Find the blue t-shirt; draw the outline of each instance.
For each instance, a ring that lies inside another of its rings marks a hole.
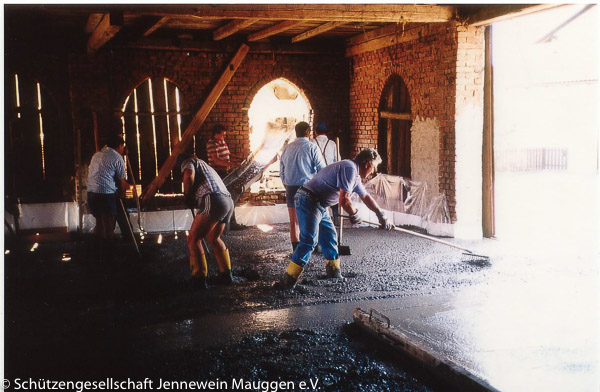
[[[291,186],[301,186],[314,177],[315,174],[325,167],[325,163],[317,145],[311,142],[305,136],[297,139],[285,148],[280,159],[280,176],[284,185]]]
[[[353,192],[361,196],[368,194],[363,185],[359,174],[358,165],[352,160],[346,159],[327,166],[317,174],[314,178],[307,182],[304,186],[319,198],[320,201],[328,206],[337,204],[339,200],[340,189],[344,190],[347,194]]]

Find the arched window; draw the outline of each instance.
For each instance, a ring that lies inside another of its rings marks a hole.
[[[408,89],[401,77],[397,75],[392,75],[386,83],[382,93],[379,109],[378,144],[378,149],[381,153],[383,161],[382,170],[390,174],[410,178],[411,176],[411,135],[410,131],[412,125],[410,99]]]
[[[189,119],[189,113],[182,111],[183,104],[179,88],[173,83],[164,78],[149,78],[136,87],[126,99],[122,109],[123,130],[133,173],[128,174],[134,177],[136,184],[141,184],[143,188],[151,183],[170,154],[175,144],[181,140],[181,136]],[[173,170],[159,190],[159,193],[166,194],[181,193],[181,176],[178,170]],[[195,139],[193,145],[188,148],[194,153]]]
[[[11,109],[7,112],[6,135],[6,179],[7,193],[19,198],[23,202],[39,202],[62,201],[66,198],[64,185],[67,177],[67,165],[72,161],[73,153],[65,141],[61,131],[57,105],[50,93],[40,82],[19,74],[13,74],[9,88]]]

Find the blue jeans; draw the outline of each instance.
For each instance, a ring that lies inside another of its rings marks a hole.
[[[311,255],[318,242],[320,246],[323,256],[328,260],[336,260],[339,256],[336,230],[327,209],[311,197],[303,193],[297,193],[295,197],[295,206],[300,230],[299,243],[292,256],[292,261],[296,264],[304,268],[308,263]]]

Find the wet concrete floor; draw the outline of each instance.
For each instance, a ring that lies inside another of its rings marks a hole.
[[[421,339],[502,390],[521,390],[528,373],[543,377],[543,370],[567,369],[553,374],[572,386],[593,385],[598,357],[589,349],[582,348],[580,337],[593,347],[599,340],[589,329],[598,326],[597,312],[578,312],[563,297],[597,299],[593,292],[598,287],[593,279],[580,284],[581,276],[594,276],[585,262],[572,269],[574,263],[537,264],[538,259],[508,254],[505,247],[494,241],[456,242],[492,256],[491,263],[465,262],[457,250],[399,233],[366,228],[345,230],[345,244],[351,247],[353,255],[341,259],[345,280],[325,279],[322,258],[317,254],[303,275],[301,291],[275,292],[271,286],[285,270],[291,252],[286,225],[277,225],[267,234],[255,228],[231,232],[226,238],[238,283],[230,287],[214,286],[202,292],[190,285],[187,270],[187,254],[183,232],[175,239],[172,233],[165,233],[163,243],[158,246],[155,235],[147,236],[142,244],[143,260],[136,260],[130,244],[120,243],[113,249],[101,250],[110,253],[110,262],[97,260],[98,252],[90,252],[83,242],[43,243],[32,253],[29,247],[6,256],[5,357],[6,376],[71,377],[169,377],[173,379],[207,379],[239,377],[257,380],[306,380],[319,377],[321,390],[446,390],[450,387],[423,374],[413,365],[388,354],[385,349],[355,330],[351,324],[353,308],[374,308],[388,314],[395,325]],[[547,284],[549,278],[570,278],[559,286]],[[537,362],[541,358],[552,359],[555,368]],[[560,311],[552,318],[543,317],[547,309]],[[214,261],[208,260],[211,276],[217,271]],[[60,261],[66,251],[73,257],[70,261]],[[581,308],[586,309],[595,302],[580,302]],[[541,338],[538,331],[557,331]],[[506,378],[506,369],[519,377]],[[531,306],[543,312],[537,317]],[[519,365],[519,355],[528,366]]]

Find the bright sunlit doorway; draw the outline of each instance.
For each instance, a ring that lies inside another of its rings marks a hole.
[[[294,127],[297,122],[305,121],[312,125],[312,110],[309,101],[298,87],[286,79],[279,78],[264,85],[257,93],[253,99],[248,111],[250,130],[250,148],[253,153],[262,146],[270,123],[277,123],[291,132],[290,142],[295,139]],[[257,193],[261,191],[281,191],[285,189],[279,177],[279,158],[267,168],[261,181],[251,185],[251,193]]]
[[[598,244],[600,201],[598,173],[599,132],[598,57],[598,6],[580,4],[561,7],[495,24],[492,28],[492,54],[494,85],[494,96],[495,234],[497,238],[513,240],[525,247],[540,245],[550,251],[559,247],[573,246],[596,252]]]

